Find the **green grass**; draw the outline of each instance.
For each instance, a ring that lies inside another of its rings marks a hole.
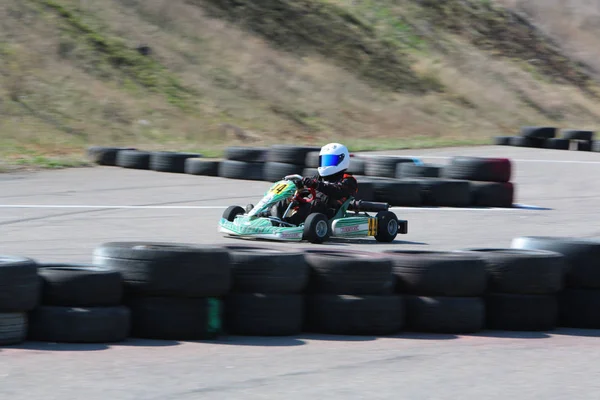
[[[53,0],[34,0],[38,3],[60,16],[60,27],[66,38],[62,40],[59,50],[66,56],[76,46],[75,42],[86,45],[95,57],[95,72],[101,75],[106,74],[110,75],[111,71],[118,71],[128,78],[123,84],[124,88],[132,89],[132,84],[137,84],[165,96],[169,103],[186,110],[190,110],[191,105],[189,102],[193,95],[197,95],[194,91],[184,85],[162,65],[151,58],[142,55],[134,49],[128,48],[122,40],[105,35],[84,22],[76,11],[70,9]]]

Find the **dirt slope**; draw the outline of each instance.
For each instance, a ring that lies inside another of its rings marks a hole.
[[[600,122],[594,67],[584,64],[588,59],[570,47],[574,39],[559,41],[544,28],[494,2],[475,0],[260,0],[103,0],[6,0],[0,3],[0,151],[5,163],[61,164],[90,144],[123,145],[151,148],[200,150],[210,155],[229,143],[256,145],[275,142],[316,143],[342,139],[354,148],[375,148],[485,141],[494,134],[512,134],[522,124],[544,124],[595,129]],[[539,10],[536,18],[545,19]]]

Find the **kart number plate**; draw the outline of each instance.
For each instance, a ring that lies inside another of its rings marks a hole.
[[[277,195],[281,193],[286,189],[287,185],[282,183],[283,184],[279,184],[270,189],[269,193],[275,194]]]

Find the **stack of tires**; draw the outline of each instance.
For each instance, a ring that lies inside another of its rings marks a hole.
[[[514,331],[546,331],[553,330],[558,324],[558,294],[563,288],[565,264],[563,256],[556,252],[541,250],[507,249],[497,248],[475,248],[463,250],[468,253],[473,253],[482,257],[485,262],[485,267],[489,277],[488,288],[485,298],[486,306],[486,327],[493,330]]]
[[[186,163],[189,158],[202,158],[202,154],[167,151],[157,151],[150,153],[149,161],[149,169],[153,171],[175,173],[186,173]]]
[[[356,177],[360,185],[371,185],[373,192],[373,200],[379,202],[384,202],[394,206],[417,207],[422,205],[422,188],[421,184],[418,180],[412,179],[381,178],[368,176]]]
[[[304,301],[304,291],[308,281],[308,268],[302,252],[293,250],[282,250],[240,245],[225,246],[230,255],[231,261],[232,284],[230,293],[225,298],[225,309],[224,328],[227,334],[253,336],[287,336],[302,333],[305,306]]]
[[[110,268],[119,271],[123,277],[125,292],[124,303],[131,309],[131,336],[136,338],[174,340],[200,340],[217,338],[222,330],[222,299],[229,291],[231,283],[230,259],[228,251],[218,246],[152,242],[108,242],[97,247],[93,254],[94,265]]]
[[[393,268],[393,272],[397,280],[396,291],[406,298],[406,330],[416,332],[454,334],[477,333],[485,327],[485,305],[483,297],[487,288],[487,276],[483,260],[476,255],[437,251],[401,250],[387,250],[383,253],[389,255]]]
[[[37,272],[37,262],[28,258],[1,255],[0,258],[0,345],[7,345],[18,344],[22,342],[26,339],[28,331],[28,313],[38,306],[40,295],[40,282]]]
[[[415,159],[411,157],[393,156],[378,155],[374,156],[366,155],[359,157],[365,161],[364,171],[366,176],[386,178],[395,178],[400,164],[415,164]]]
[[[272,145],[269,149],[267,155],[267,159],[263,167],[264,181],[274,182],[281,179],[287,175],[295,175],[293,174],[303,175],[308,154],[319,150],[319,147],[286,145]]]
[[[563,150],[567,150],[571,149],[581,151],[600,151],[600,146],[596,146],[594,140],[594,132],[589,130],[569,129],[563,129],[561,132],[561,137],[557,137],[558,128],[554,127],[536,126],[523,126],[520,130],[520,134],[516,136],[498,136],[494,138],[494,144],[499,145],[507,145],[521,147],[541,148]]]
[[[109,166],[116,166],[118,156],[121,151],[135,151],[135,148],[123,147],[92,146],[87,149],[87,157],[94,163],[98,165]]]
[[[374,253],[347,252],[323,250],[305,250],[305,258],[310,270],[310,277],[306,297],[306,317],[304,331],[310,333],[348,335],[388,335],[397,333],[403,330],[405,323],[405,306],[403,296],[394,293],[394,278],[389,258],[383,255]]]
[[[152,154],[151,152],[139,150],[131,149],[119,151],[116,158],[116,166],[124,168],[133,169],[150,170],[150,162]]]
[[[590,329],[600,329],[600,279],[600,241],[560,237],[534,236],[524,236],[513,239],[511,248],[525,249],[546,250],[562,254],[565,260],[565,286],[559,297],[559,325],[563,327]]]
[[[452,192],[456,196],[460,196],[461,201],[468,201],[469,205],[487,207],[501,207],[508,208],[512,207],[515,194],[514,186],[511,181],[512,173],[512,164],[510,160],[506,158],[460,157],[453,157],[448,165],[444,167],[443,176],[453,181],[464,182],[460,192],[457,185]]]
[[[225,152],[225,159],[220,162],[218,168],[218,176],[223,178],[247,180],[263,180],[264,176],[263,172],[268,150],[267,148],[257,147],[229,146]]]
[[[73,343],[107,343],[124,341],[128,338],[130,331],[130,310],[122,304],[123,286],[122,276],[119,272],[109,268],[85,265],[63,264],[41,264],[37,270],[42,283],[41,304],[30,313],[28,339],[35,341]]]
[[[562,139],[554,139],[554,143],[560,141],[561,144],[555,147],[548,146],[551,139],[547,141],[546,148],[552,148],[569,149],[573,143],[574,145],[574,149],[580,151],[592,151],[594,146],[593,147],[594,139],[594,132],[586,130],[566,129],[561,131]]]

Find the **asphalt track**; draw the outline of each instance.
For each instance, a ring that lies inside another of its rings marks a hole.
[[[487,332],[468,336],[403,334],[386,338],[309,335],[289,338],[225,338],[217,343],[207,343],[133,340],[113,345],[66,345],[35,343],[0,348],[0,399],[84,399],[89,400],[112,399],[176,400],[199,399],[339,399],[595,399],[600,386],[598,360],[600,353],[600,331],[563,329],[545,333]],[[220,237],[215,224],[226,205],[256,202],[270,183],[102,167],[0,175],[0,253],[32,257],[41,262],[90,262],[93,248],[104,241],[133,240],[202,243],[231,243],[234,239]],[[376,152],[372,153],[422,156],[423,161],[444,163],[452,155],[471,155],[512,158],[518,209],[395,208],[396,215],[409,220],[409,234],[399,235],[395,243],[384,245],[371,240],[335,241],[323,246],[380,251],[387,248],[455,249],[471,247],[508,247],[515,236],[538,235],[600,237],[597,221],[600,192],[600,153],[488,146],[468,148]],[[260,242],[264,245],[305,248],[317,245]]]

